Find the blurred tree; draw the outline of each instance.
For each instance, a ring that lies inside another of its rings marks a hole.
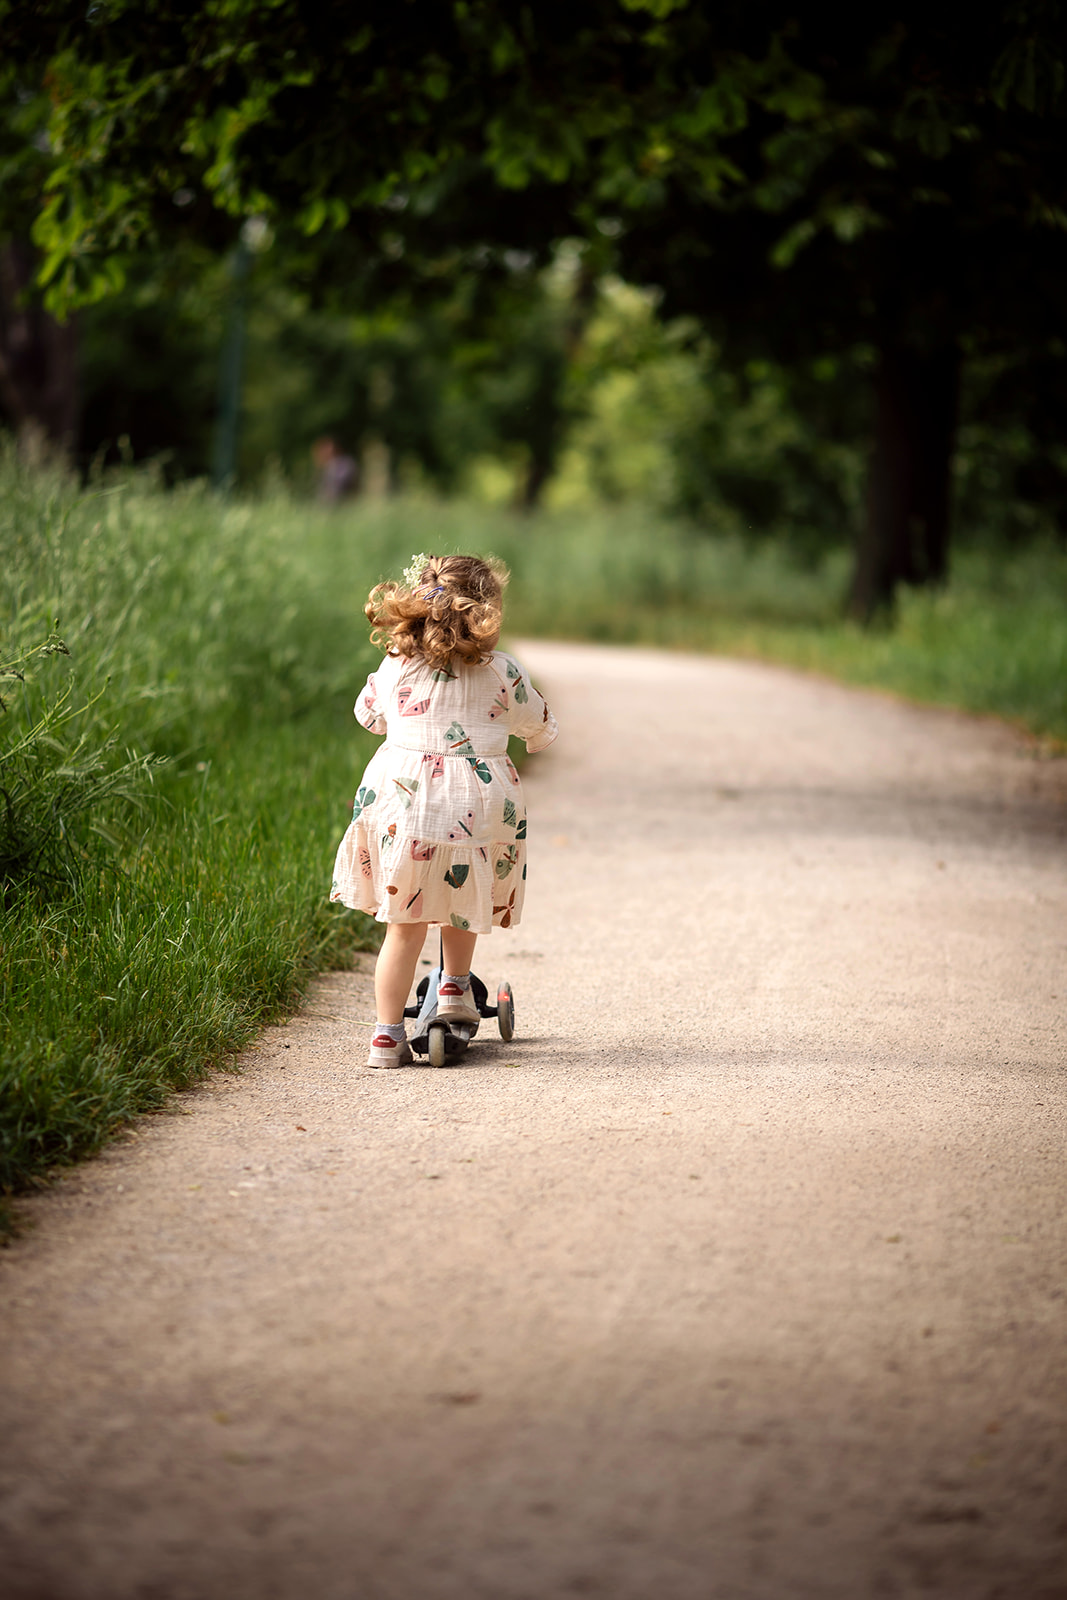
[[[595,286],[579,267],[563,273],[537,264],[531,252],[480,249],[436,272],[434,257],[410,251],[407,274],[357,291],[364,303],[353,311],[354,288],[325,291],[321,278],[302,296],[276,278],[253,314],[251,331],[249,445],[257,454],[274,453],[292,468],[319,433],[333,432],[357,449],[373,436],[385,444],[397,479],[410,469],[442,490],[458,488],[472,459],[483,454],[512,457],[517,471],[516,503],[527,508],[538,502],[580,401],[569,376],[574,354],[593,303]],[[305,372],[302,405],[293,405],[293,384]]]
[[[246,376],[239,462],[241,476],[249,482],[273,461],[294,481],[306,480],[313,442],[328,434],[355,454],[376,450],[392,484],[423,480],[446,492],[460,487],[473,459],[484,456],[508,457],[514,467],[516,504],[533,504],[554,468],[557,451],[582,403],[571,376],[576,336],[588,314],[591,292],[580,266],[538,268],[526,252],[483,253],[422,285],[414,265],[408,282],[393,274],[388,284],[352,277],[347,288],[303,287],[283,245],[256,256],[250,277]],[[82,360],[81,461],[117,458],[120,439],[136,458],[161,457],[168,477],[207,473],[209,467],[218,352],[227,294],[225,263],[188,245],[130,265],[124,290],[80,312]]]
[[[16,435],[21,453],[33,458],[49,450],[64,452],[73,446],[77,427],[77,327],[73,318],[61,323],[42,306],[34,287],[40,263],[30,235],[49,165],[45,129],[49,112],[48,100],[38,84],[31,87],[21,82],[9,63],[0,63],[0,412]]]
[[[832,357],[842,378],[873,373],[873,443],[867,507],[849,603],[861,619],[888,603],[897,583],[939,580],[947,565],[950,479],[958,413],[961,359],[997,358],[1019,368],[1063,369],[1067,337],[1067,169],[1064,164],[1064,66],[1057,5],[1037,3],[1000,8],[869,6],[846,17],[816,12],[792,22],[782,7],[752,8],[779,29],[769,53],[787,53],[796,75],[755,91],[724,144],[742,176],[726,194],[709,195],[699,167],[666,131],[662,159],[632,172],[630,189],[621,188],[619,260],[630,277],[663,286],[665,311],[699,316],[735,369],[771,357],[802,380]],[[693,97],[712,70],[720,35],[707,15],[689,10],[674,37]],[[816,407],[841,387],[805,385]],[[1048,453],[1049,478],[1060,475]]]
[[[169,479],[206,474],[210,468],[219,357],[227,290],[224,259],[188,245],[131,263],[123,290],[86,308],[79,314],[81,409],[78,460],[84,469],[95,460],[117,460],[122,453],[158,460]]]
[[[0,243],[0,407],[13,427],[21,454],[35,460],[50,452],[67,453],[75,444],[78,421],[77,327],[73,318],[60,322],[43,308],[34,292],[37,263],[36,253],[26,237],[9,237]]]

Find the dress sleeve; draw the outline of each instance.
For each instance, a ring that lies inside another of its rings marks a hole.
[[[558,730],[556,720],[542,696],[531,686],[527,672],[514,658],[502,654],[498,659],[506,674],[510,705],[508,732],[524,740],[529,753],[536,753],[548,747],[557,738]]]
[[[387,731],[387,720],[379,708],[376,675],[372,673],[357,698],[354,708],[354,715],[363,727],[373,734],[384,735]]]

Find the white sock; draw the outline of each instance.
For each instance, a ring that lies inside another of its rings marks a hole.
[[[446,973],[442,973],[439,986],[443,986],[447,984],[453,984],[458,986],[460,990],[465,992],[470,986],[470,974],[462,975],[454,975]]]
[[[388,1024],[377,1022],[375,1026],[375,1037],[381,1034],[387,1035],[397,1043],[403,1042],[406,1038],[406,1028],[404,1023],[394,1024]]]

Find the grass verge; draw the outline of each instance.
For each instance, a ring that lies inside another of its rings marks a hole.
[[[8,460],[3,504],[0,642],[11,661],[56,618],[71,655],[33,659],[24,680],[5,683],[0,755],[19,749],[29,775],[14,800],[48,796],[54,838],[0,884],[0,1193],[16,1193],[57,1164],[91,1152],[127,1119],[227,1060],[263,1025],[294,1005],[309,975],[376,944],[373,922],[326,903],[332,852],[347,821],[357,776],[374,743],[351,719],[350,702],[372,658],[361,627],[336,598],[328,569],[317,573],[302,559],[299,516],[223,505],[198,491],[167,497],[136,481],[80,493],[58,480],[27,479]],[[141,794],[109,790],[100,773],[130,767],[149,750],[167,759],[144,770]],[[62,700],[64,728],[46,712]]]
[[[170,781],[165,814],[135,855],[120,863],[97,858],[64,895],[31,907],[17,899],[0,914],[0,980],[6,1035],[0,1096],[3,1112],[0,1151],[4,1187],[16,1188],[47,1167],[88,1152],[136,1112],[160,1104],[168,1091],[196,1080],[296,1004],[308,975],[374,942],[365,919],[330,908],[324,900],[330,854],[349,810],[337,781],[337,751],[295,727],[247,736],[204,771]]]

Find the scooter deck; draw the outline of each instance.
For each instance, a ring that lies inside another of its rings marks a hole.
[[[471,995],[479,1015],[477,1020],[460,1022],[437,1017],[436,996],[442,970],[438,967],[421,979],[417,988],[417,1003],[405,1009],[405,1017],[418,1018],[408,1043],[418,1055],[428,1055],[430,1027],[441,1028],[445,1033],[445,1048],[446,1060],[453,1061],[463,1054],[472,1038],[476,1035],[482,1019],[498,1015],[498,1008],[489,1005],[487,985],[475,974],[471,973]]]

